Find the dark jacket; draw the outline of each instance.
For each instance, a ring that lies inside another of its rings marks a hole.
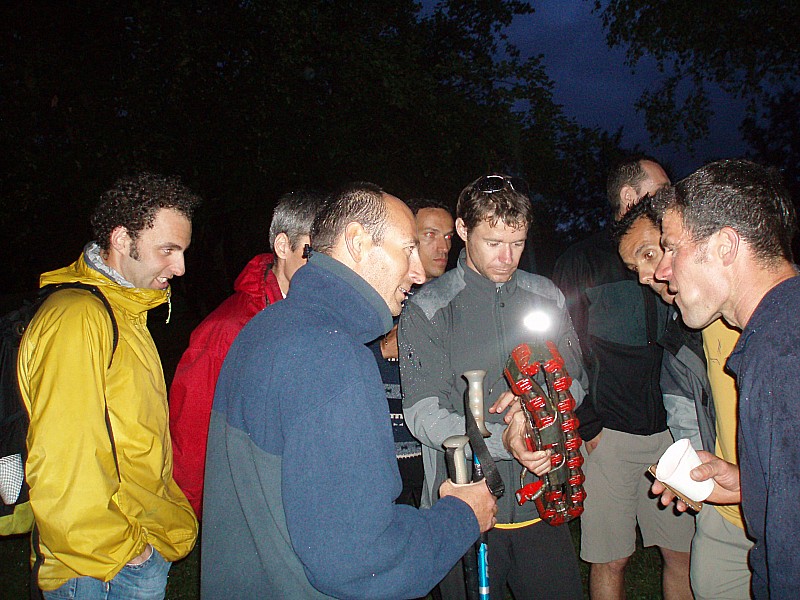
[[[800,423],[800,402],[797,397],[800,384],[800,317],[800,276],[796,276],[776,286],[764,296],[752,315],[726,365],[736,376],[739,392],[739,418],[738,453],[743,512],[748,533],[756,542],[749,555],[749,564],[753,572],[752,589],[755,598],[787,599],[800,597],[800,503],[796,497],[800,488],[800,444],[798,440],[798,427]]]
[[[402,488],[380,372],[366,343],[388,331],[392,324],[390,310],[375,290],[349,268],[318,252],[293,277],[288,297],[256,315],[235,340],[222,367],[212,412],[205,483],[201,591],[204,598],[319,598],[325,595],[352,598],[406,598],[424,596],[449,570],[479,535],[478,523],[468,504],[448,496],[429,511],[392,503]]]
[[[581,422],[580,434],[589,441],[604,427],[636,435],[650,435],[667,430],[665,410],[659,384],[661,370],[662,348],[657,343],[666,323],[667,307],[651,290],[639,284],[636,277],[622,262],[608,232],[602,231],[570,247],[558,260],[552,278],[565,295],[570,314],[580,341],[586,367],[589,373],[589,400],[576,413]]]

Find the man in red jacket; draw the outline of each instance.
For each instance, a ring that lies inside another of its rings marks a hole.
[[[314,216],[323,199],[321,194],[306,192],[292,192],[283,196],[274,210],[269,232],[269,242],[273,252],[256,255],[238,276],[234,285],[235,292],[203,320],[191,335],[189,346],[179,362],[170,390],[170,427],[173,449],[174,479],[187,497],[197,516],[201,517],[207,439],[210,417],[217,379],[225,357],[236,336],[249,320],[267,306],[286,297],[292,276],[307,261],[303,256],[304,246],[309,243],[309,233]]]

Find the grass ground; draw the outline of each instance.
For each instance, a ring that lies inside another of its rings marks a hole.
[[[28,585],[29,569],[28,565],[29,543],[29,536],[18,536],[7,538],[0,538],[0,600],[26,600],[29,596]],[[636,552],[632,558],[626,574],[627,596],[629,600],[651,600],[661,598],[660,578],[661,570],[661,560],[659,552],[654,548],[642,548],[639,539]],[[170,572],[169,582],[166,596],[167,600],[195,600],[199,598],[199,567],[200,549],[199,544],[187,558],[174,564]],[[581,562],[581,571],[584,583],[585,594],[588,599],[588,565]],[[580,532],[576,522],[569,525],[577,548],[579,544]]]

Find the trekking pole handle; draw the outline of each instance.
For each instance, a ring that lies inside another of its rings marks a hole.
[[[461,375],[468,381],[468,403],[469,409],[475,419],[478,429],[483,437],[490,437],[490,433],[486,427],[484,413],[484,397],[483,382],[487,372],[483,370],[470,370],[465,372]]]
[[[466,484],[471,482],[471,476],[470,471],[467,467],[466,458],[465,447],[469,442],[469,438],[465,435],[457,435],[448,437],[444,442],[445,456],[448,473],[455,484]]]

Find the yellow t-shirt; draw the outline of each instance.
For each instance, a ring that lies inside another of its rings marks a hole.
[[[737,436],[737,412],[738,398],[734,378],[723,369],[739,338],[740,331],[729,327],[720,317],[702,331],[704,351],[707,361],[707,368],[716,414],[716,446],[715,453],[726,461],[737,464],[736,440]],[[740,528],[744,528],[740,504],[734,505],[720,505],[715,507],[724,518]]]

